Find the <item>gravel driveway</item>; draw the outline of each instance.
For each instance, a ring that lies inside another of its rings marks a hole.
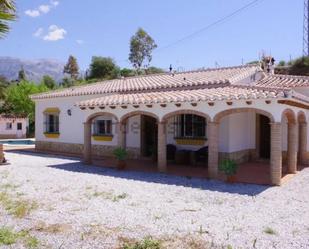
[[[6,196],[5,202],[0,198],[0,226],[10,229],[15,232],[26,231],[29,238],[36,240],[32,248],[96,248],[122,248],[124,243],[142,239],[149,236],[156,240],[161,240],[166,248],[280,248],[309,248],[309,168],[304,170],[282,187],[272,187],[240,184],[230,185],[221,182],[136,172],[120,172],[115,170],[82,165],[77,159],[7,152],[6,156],[11,164],[0,168],[1,193]],[[31,248],[31,244],[25,241],[24,237],[20,236],[13,245],[2,248]],[[8,204],[19,202],[28,202],[26,212],[15,212]]]

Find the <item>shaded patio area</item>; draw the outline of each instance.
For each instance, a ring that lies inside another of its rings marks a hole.
[[[236,177],[236,183],[244,183],[264,185],[271,185],[270,178],[270,168],[269,161],[265,160],[260,160],[260,161],[244,163],[239,165],[238,171]],[[207,166],[201,165],[183,165],[172,163],[168,163],[167,167],[167,171],[165,174],[190,178],[194,178],[209,179]],[[133,171],[153,173],[158,173],[157,162],[150,159],[128,159],[126,161],[127,165],[124,171]],[[9,148],[5,147],[5,151],[26,154],[30,153],[54,156],[61,156],[77,158],[81,158],[80,155],[65,153],[40,151],[33,148],[25,147],[24,148],[18,147],[11,147]],[[104,168],[117,168],[117,161],[115,158],[109,157],[102,158],[94,157],[92,165]],[[283,165],[282,172],[282,184],[283,184],[290,180],[295,174],[288,174],[288,169],[287,165]],[[226,177],[220,170],[218,173],[218,180],[224,181]],[[306,165],[298,165],[298,171],[300,171],[307,167]]]
[[[259,161],[257,162],[250,162],[239,165],[239,168],[236,177],[236,183],[244,183],[266,185],[271,185],[270,178],[270,166],[268,161]],[[209,179],[207,166],[198,165],[194,166],[190,165],[181,165],[173,163],[168,163],[167,168],[166,174],[180,176],[190,178],[200,178]],[[155,161],[148,159],[139,159],[137,160],[131,159],[126,161],[127,165],[125,170],[130,171],[154,172],[158,172],[157,164]],[[109,158],[99,159],[98,158],[93,161],[93,165],[101,167],[117,168],[117,160],[113,158]],[[289,179],[294,175],[292,174],[287,174],[287,167],[283,165],[283,172],[282,179],[283,183]],[[219,172],[218,179],[224,181],[226,177],[222,172]]]

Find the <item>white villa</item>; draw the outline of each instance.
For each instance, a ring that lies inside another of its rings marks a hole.
[[[286,165],[288,173],[297,173],[297,165],[308,163],[308,129],[307,124],[309,104],[309,77],[277,75],[263,71],[259,65],[244,66],[203,70],[177,73],[168,73],[111,80],[102,82],[45,93],[31,96],[36,105],[36,149],[40,150],[83,155],[85,164],[90,164],[93,157],[109,157],[116,146],[126,148],[132,158],[156,157],[158,170],[164,173],[168,168],[170,161],[187,164],[189,168],[194,161],[207,168],[209,178],[218,178],[218,162],[223,158],[232,158],[240,164],[254,162],[261,160],[268,164],[269,183],[273,185],[281,185],[283,165]]]
[[[20,116],[8,115],[0,115],[0,139],[17,139],[26,138],[28,126],[29,126],[28,122],[28,118]]]

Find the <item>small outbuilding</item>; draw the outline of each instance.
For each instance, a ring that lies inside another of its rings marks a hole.
[[[19,139],[26,138],[27,134],[27,131],[29,124],[28,118],[23,116],[13,115],[2,114],[1,116],[0,114],[0,139]]]

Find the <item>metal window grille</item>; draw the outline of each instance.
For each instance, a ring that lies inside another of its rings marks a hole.
[[[205,119],[206,118],[191,114],[183,114],[175,117],[174,123],[175,129],[175,137],[182,138],[206,138],[206,130],[207,124]]]

